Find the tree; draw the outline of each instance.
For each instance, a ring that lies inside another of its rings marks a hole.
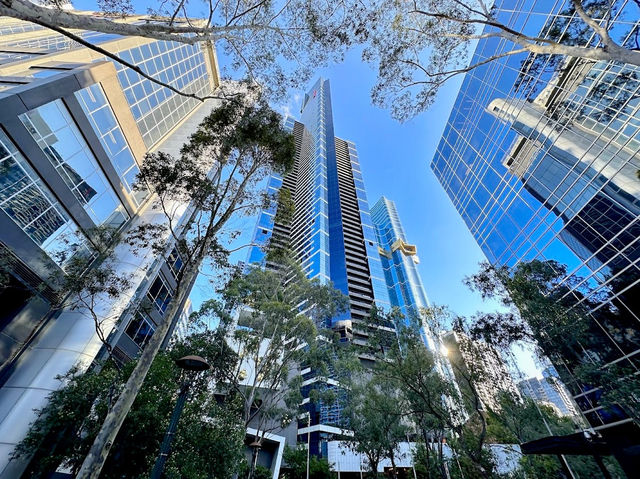
[[[97,477],[119,430],[153,361],[178,315],[203,262],[208,258],[224,260],[227,253],[221,243],[221,236],[228,221],[234,215],[249,214],[263,205],[264,196],[257,190],[260,180],[274,171],[283,172],[292,164],[294,153],[293,137],[282,129],[279,116],[264,104],[249,105],[241,102],[225,102],[207,117],[183,147],[179,158],[160,152],[148,155],[140,171],[139,182],[153,191],[157,203],[168,219],[168,225],[143,224],[129,235],[128,240],[134,245],[140,242],[151,246],[155,252],[167,254],[167,233],[184,263],[176,279],[177,286],[173,298],[164,314],[165,321],[160,324],[145,347],[123,390],[111,408],[77,477]],[[181,220],[175,214],[181,205],[188,205],[186,218]]]
[[[609,288],[592,287],[578,275],[568,273],[566,266],[554,261],[535,260],[518,264],[512,268],[483,265],[479,273],[467,279],[467,283],[484,296],[499,299],[510,311],[475,317],[470,328],[470,334],[505,350],[518,341],[526,341],[535,348],[540,358],[549,358],[556,367],[563,381],[574,394],[591,390],[590,398],[610,414],[621,419],[631,418],[637,421],[640,409],[637,394],[640,387],[637,374],[629,366],[610,362],[620,357],[619,346],[635,345],[638,337],[637,329],[620,304],[628,293],[633,302],[633,278],[621,276],[612,281]],[[615,450],[615,437],[610,447]],[[620,458],[627,457],[622,452]],[[618,296],[619,290],[624,296]]]
[[[427,477],[434,474],[446,477],[443,441],[455,430],[459,428],[463,421],[459,410],[452,408],[452,402],[458,402],[459,396],[452,382],[447,380],[437,366],[435,357],[424,345],[420,336],[417,322],[410,323],[408,327],[396,319],[395,323],[398,334],[397,340],[388,351],[384,358],[381,357],[376,366],[375,373],[378,381],[391,385],[398,391],[401,399],[396,402],[395,408],[412,424],[423,444],[421,457],[425,462]],[[431,311],[423,313],[428,315]]]
[[[230,478],[243,458],[244,431],[239,420],[239,411],[234,404],[218,404],[208,388],[209,381],[214,381],[225,371],[232,368],[238,359],[234,352],[220,345],[224,343],[219,332],[196,333],[176,344],[172,350],[163,352],[157,356],[125,422],[114,444],[101,477],[107,478],[148,476],[154,463],[172,411],[180,381],[181,372],[173,361],[187,354],[199,354],[213,366],[209,373],[200,373],[193,383],[187,405],[182,416],[165,473],[166,477],[193,478]],[[67,384],[51,395],[51,400],[39,414],[27,436],[19,445],[14,454],[18,456],[33,457],[25,474],[31,477],[48,477],[62,464],[76,474],[118,391],[123,388],[126,376],[119,374],[110,362],[99,372],[97,368],[82,375],[75,368],[60,379]],[[123,367],[127,373],[135,366],[132,361]]]
[[[252,268],[245,274],[237,274],[223,290],[221,299],[205,303],[199,313],[199,317],[218,320],[232,347],[238,353],[240,360],[234,370],[229,371],[224,380],[217,384],[217,392],[241,403],[242,425],[256,429],[254,442],[261,443],[268,432],[287,426],[298,416],[301,397],[302,377],[300,372],[303,367],[310,367],[321,375],[327,376],[331,359],[331,337],[325,335],[326,340],[317,339],[327,321],[346,307],[345,298],[330,285],[323,285],[317,280],[309,280],[299,266],[290,260],[275,269]],[[253,478],[258,452],[256,447],[248,476]]]
[[[308,453],[306,449],[301,447],[293,448],[287,446],[284,451],[283,458],[285,464],[281,469],[283,472],[282,476],[286,479],[306,479]],[[330,465],[326,459],[313,456],[309,456],[309,479],[330,479],[334,477],[330,469]]]
[[[400,443],[406,441],[408,429],[402,421],[402,412],[398,405],[397,391],[390,384],[380,381],[375,375],[366,382],[361,379],[355,381],[350,388],[347,406],[344,410],[345,428],[353,433],[347,437],[346,442],[353,451],[362,454],[366,457],[371,477],[377,477],[379,462],[387,457],[392,463],[392,477],[397,478],[396,458],[398,457]]]
[[[521,263],[512,268],[492,266],[484,263],[479,272],[467,279],[467,284],[487,298],[495,298],[508,308],[507,312],[479,315],[473,319],[470,332],[473,337],[481,338],[504,351],[517,342],[525,342],[536,348],[539,358],[548,358],[556,365],[565,384],[576,392],[587,386],[602,388],[600,403],[612,410],[622,407],[628,416],[638,419],[640,411],[638,399],[633,392],[638,390],[638,378],[623,365],[607,364],[618,356],[610,337],[621,331],[620,344],[628,341],[634,344],[638,337],[635,327],[624,314],[624,309],[618,307],[619,298],[610,299],[618,287],[614,281],[611,291],[592,288],[578,275],[568,273],[566,266],[555,261],[533,261]],[[619,279],[625,285],[629,284],[628,279]]]
[[[614,61],[640,66],[640,52],[631,35],[627,42],[627,32],[613,31],[613,20],[626,2],[602,0],[570,0],[568,8],[538,35],[528,35],[504,23],[491,3],[484,0],[412,0],[410,1],[376,2],[372,8],[370,28],[366,39],[367,43],[363,56],[365,60],[378,65],[378,80],[372,92],[374,103],[391,108],[393,116],[403,121],[431,106],[440,87],[451,78],[505,57],[523,54],[531,55],[523,61],[522,70],[526,71],[536,64],[542,65],[549,56],[554,56],[554,63],[561,64],[556,59],[568,57],[599,61]],[[505,40],[514,46],[492,56],[475,59],[469,64],[468,51],[475,41],[485,39]],[[562,22],[568,23],[569,18],[572,26],[562,29]]]
[[[113,246],[123,239],[121,235],[111,227],[99,226],[87,231],[87,235],[93,240],[87,252],[79,252],[66,260],[64,270],[52,266],[48,279],[49,284],[53,284],[59,292],[56,296],[57,301],[52,305],[52,309],[60,311],[64,309],[85,311],[89,317],[93,320],[96,333],[103,346],[116,369],[120,371],[120,363],[112,357],[112,346],[108,339],[108,335],[119,318],[118,314],[105,316],[100,311],[100,303],[105,300],[113,301],[121,296],[121,292],[131,287],[131,276],[117,276],[114,266]],[[62,263],[69,250],[65,249],[57,253],[57,257]],[[65,238],[64,243],[69,246],[68,242]]]
[[[368,414],[384,416],[377,421],[362,419],[365,415],[358,406],[346,417],[351,422],[355,413],[356,425],[376,439],[365,444],[366,448],[360,445],[360,450],[370,456],[369,462],[375,461],[379,450],[385,451],[378,459],[394,456],[387,444],[393,444],[392,438],[379,434],[372,426],[381,422],[385,430],[394,431],[393,420],[397,420],[404,429],[404,437],[397,436],[396,441],[406,441],[408,432],[420,442],[416,456],[425,477],[451,477],[444,447],[449,447],[456,457],[457,467],[462,468],[469,477],[492,477],[495,465],[491,452],[486,448],[487,431],[486,414],[476,386],[485,376],[478,360],[468,367],[456,369],[456,378],[452,376],[446,360],[426,348],[420,330],[425,325],[435,331],[442,331],[445,322],[451,322],[448,310],[442,307],[424,308],[419,314],[407,319],[395,309],[390,312],[372,311],[368,324],[370,332],[368,352],[376,360],[374,368],[365,371],[364,378],[354,378],[350,386],[351,390],[360,395],[350,400],[350,404],[361,404],[368,386],[379,392],[382,387],[387,403],[373,408]],[[379,326],[393,326],[396,332],[391,342],[385,329]],[[354,430],[351,447],[357,448],[359,438]],[[456,386],[456,379],[465,381],[464,385]],[[373,400],[384,401],[378,396],[372,395]],[[345,429],[356,429],[346,422]]]
[[[551,407],[543,404],[538,404],[531,398],[523,396],[521,400],[517,400],[507,395],[501,395],[500,400],[500,411],[490,411],[489,418],[489,428],[492,441],[497,443],[506,444],[522,443],[542,438],[551,434],[560,436],[574,433],[576,429],[575,418],[558,416]],[[565,473],[560,462],[557,457],[545,455],[523,455],[520,459],[520,468],[516,477],[563,477]],[[601,477],[601,472],[596,462],[590,456],[564,456],[567,462],[578,477]],[[614,461],[608,460],[607,467],[612,477],[626,477]]]
[[[190,45],[202,43],[214,44],[229,60],[231,70],[261,84],[265,92],[279,97],[291,86],[304,84],[319,65],[341,58],[345,46],[349,45],[350,37],[344,32],[363,28],[358,23],[360,15],[353,15],[364,8],[360,3],[345,0],[332,2],[293,0],[282,2],[259,0],[228,0],[192,3],[185,0],[162,1],[149,6],[146,16],[135,15],[130,0],[98,0],[101,14],[89,15],[64,8],[68,3],[63,0],[46,0],[45,5],[27,0],[3,0],[0,4],[0,15],[21,19],[43,26],[132,69],[146,78],[181,95],[201,99],[220,97],[219,94],[202,97],[180,90],[146,73],[143,69],[84,39],[75,29],[177,42]]]

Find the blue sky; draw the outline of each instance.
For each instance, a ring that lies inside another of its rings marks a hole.
[[[432,107],[408,122],[400,123],[392,119],[389,112],[371,105],[370,91],[375,82],[376,73],[371,66],[362,62],[358,51],[351,51],[343,63],[320,69],[311,83],[319,76],[330,79],[335,136],[355,142],[357,149],[370,207],[383,195],[395,202],[409,242],[417,246],[420,260],[419,269],[427,293],[432,304],[447,305],[456,313],[467,316],[479,311],[492,311],[499,307],[495,302],[486,302],[462,283],[463,278],[477,271],[479,262],[486,259],[483,253],[429,167],[433,155],[440,139],[459,89],[462,76],[446,84]],[[280,112],[298,118],[304,91],[291,93],[288,103],[276,106]],[[528,353],[518,350],[519,365],[527,377],[537,375],[538,371]],[[241,223],[252,233],[255,221],[245,220]],[[204,293],[208,287],[204,286],[194,294]],[[244,253],[238,257],[245,259]]]
[[[429,166],[456,97],[462,77],[455,78],[443,87],[434,105],[427,111],[404,123],[400,123],[392,119],[389,112],[373,106],[370,99],[370,90],[375,82],[376,74],[371,65],[363,63],[358,51],[351,51],[341,64],[321,69],[315,75],[330,79],[333,108],[335,136],[353,141],[357,147],[370,207],[383,195],[395,202],[409,242],[417,245],[420,262],[419,269],[430,301],[435,304],[448,305],[456,313],[467,316],[479,311],[492,311],[498,306],[492,302],[483,302],[480,296],[468,290],[462,283],[464,277],[476,271],[479,262],[486,258],[433,174]],[[273,106],[283,113],[289,113],[297,119],[304,91],[292,92],[287,103]],[[195,306],[212,294],[208,278],[202,277],[197,283],[192,294]],[[246,229],[241,242],[251,237],[255,221],[247,218],[234,221],[232,226]],[[519,353],[520,365],[527,375],[536,375],[537,371],[529,355]],[[97,10],[94,0],[73,1],[77,9]],[[134,8],[140,12],[146,11],[146,2],[134,0]],[[234,255],[234,259],[245,259],[246,253],[242,251]],[[218,58],[221,63],[225,64],[225,58]]]

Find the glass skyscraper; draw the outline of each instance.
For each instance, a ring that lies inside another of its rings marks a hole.
[[[640,168],[640,69],[631,65],[519,53],[505,56],[471,70],[465,77],[431,166],[437,177],[490,262],[505,266],[532,259],[555,260],[568,266],[568,273],[585,279],[573,288],[574,297],[591,308],[590,343],[581,362],[605,368],[614,365],[636,374],[640,366],[639,270],[640,244],[640,181],[637,173]],[[532,36],[557,40],[557,34],[575,35],[575,43],[596,45],[596,36],[582,37],[579,18],[567,10],[571,2],[500,0],[494,6],[496,18],[507,25]],[[573,363],[555,365],[590,424],[619,448],[637,447],[639,435],[633,419],[622,408],[601,406],[598,400],[601,394],[597,384],[587,385],[572,381]],[[614,11],[611,33],[614,39],[632,48],[639,30],[640,9],[636,2],[621,2]],[[518,48],[502,39],[486,38],[478,42],[471,65]]]
[[[379,251],[390,301],[390,306],[399,308],[408,324],[411,318],[416,320],[420,323],[422,338],[427,348],[438,356],[441,350],[441,344],[438,337],[439,331],[432,331],[422,318],[421,309],[429,307],[429,302],[417,266],[419,262],[416,246],[408,243],[394,202],[382,196],[371,209],[371,213],[380,250]]]
[[[92,318],[84,310],[61,307],[56,274],[63,274],[73,256],[91,262],[96,227],[108,227],[122,232],[162,217],[148,192],[132,189],[146,152],[161,150],[174,155],[214,105],[178,95],[95,52],[43,27],[7,18],[0,18],[0,250],[2,273],[0,335],[0,477],[18,477],[20,465],[8,459],[15,444],[21,440],[34,417],[34,408],[42,407],[49,393],[63,384],[55,376],[64,374],[75,364],[85,367],[99,354],[102,343],[98,340]],[[118,301],[99,302],[97,308],[116,358],[123,362],[136,356],[159,324],[175,290],[177,273],[183,263],[168,241],[167,257],[159,257],[143,248],[136,257],[126,245],[116,245],[114,267],[119,275],[132,275],[132,285]],[[186,92],[207,95],[220,84],[212,46],[192,45],[74,30],[76,35],[139,66],[147,73]],[[131,298],[147,298],[152,307],[147,311],[127,307]],[[187,207],[175,204],[177,215]],[[142,21],[144,17],[130,17],[127,21]]]
[[[446,349],[442,339],[444,331],[434,330],[432,326],[427,323],[423,309],[430,306],[417,266],[419,262],[416,246],[408,243],[395,203],[382,196],[371,209],[371,214],[379,247],[379,251],[389,296],[390,306],[400,309],[407,326],[414,320],[418,323],[422,340],[429,351],[433,354],[436,370],[458,390],[458,386],[452,367],[444,352]],[[445,399],[451,408],[455,407],[451,398]]]
[[[300,122],[288,118],[284,124],[293,132],[296,144],[296,157],[292,171],[283,178],[271,177],[268,186],[271,193],[287,189],[295,206],[293,217],[287,225],[275,221],[276,209],[261,211],[254,235],[254,245],[249,253],[248,262],[256,264],[264,261],[264,247],[269,240],[273,245],[286,243],[310,279],[317,278],[324,283],[332,282],[334,286],[349,298],[349,310],[320,327],[329,327],[338,332],[343,340],[366,345],[367,337],[366,329],[358,326],[369,316],[372,305],[388,309],[389,299],[375,234],[360,168],[357,152],[353,143],[336,137],[334,131],[329,80],[319,79],[304,97]],[[333,404],[307,404],[311,414],[311,449],[314,454],[327,453],[321,449],[331,434],[339,433],[340,406],[338,401]],[[317,381],[312,371],[303,371],[303,394]],[[298,431],[301,441],[306,442],[307,426],[304,418]],[[336,388],[335,381],[329,380],[325,387]]]
[[[253,246],[249,252],[248,263],[262,262],[264,256],[264,246],[269,240],[287,243],[309,278],[317,278],[325,284],[331,281],[333,285],[350,299],[350,311],[343,316],[334,319],[329,326],[339,330],[346,336],[352,336],[353,323],[366,318],[372,305],[388,308],[389,300],[383,272],[356,149],[353,143],[334,136],[329,80],[319,79],[304,97],[300,122],[287,118],[286,125],[294,135],[296,143],[296,157],[293,169],[285,178],[271,177],[267,188],[274,194],[283,187],[289,190],[295,207],[292,221],[287,225],[274,223],[275,209],[262,211],[255,230]]]

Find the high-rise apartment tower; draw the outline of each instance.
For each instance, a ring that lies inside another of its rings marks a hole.
[[[249,253],[248,262],[256,264],[264,260],[264,246],[270,239],[273,244],[286,243],[310,279],[317,278],[324,283],[332,282],[334,286],[349,298],[349,310],[331,320],[331,324],[323,325],[339,332],[343,340],[366,345],[367,336],[364,328],[358,328],[369,314],[373,305],[383,308],[389,308],[389,299],[357,154],[354,143],[335,137],[329,80],[319,79],[304,97],[300,122],[288,118],[285,124],[293,133],[296,144],[296,158],[292,171],[283,178],[271,177],[268,186],[270,192],[275,193],[281,189],[287,189],[295,206],[293,217],[287,225],[275,222],[276,209],[261,212],[254,235],[254,245]],[[340,405],[336,404],[309,404],[312,425],[307,430],[306,419],[302,421],[298,430],[300,441],[306,442],[307,431],[311,432],[311,451],[316,454],[327,453],[321,449],[331,434],[339,433]],[[313,372],[304,373],[305,384],[314,383]],[[335,381],[329,381],[326,387],[336,387]]]

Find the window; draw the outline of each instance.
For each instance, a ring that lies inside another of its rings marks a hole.
[[[169,288],[162,275],[158,275],[147,293],[147,296],[161,314],[164,314],[172,298]]]
[[[128,219],[128,215],[91,152],[66,107],[61,100],[55,100],[19,116],[19,118],[64,181],[96,225],[104,225],[117,228]]]
[[[0,208],[54,261],[62,268],[76,253],[89,256],[88,242],[77,226],[29,164],[5,133],[0,129]]]
[[[129,323],[125,331],[126,334],[141,348],[143,348],[154,333],[155,329],[150,319],[138,311],[133,319]]]
[[[178,252],[176,248],[173,248],[167,259],[167,263],[171,272],[173,276],[177,281],[178,275],[183,268],[183,261]]]

